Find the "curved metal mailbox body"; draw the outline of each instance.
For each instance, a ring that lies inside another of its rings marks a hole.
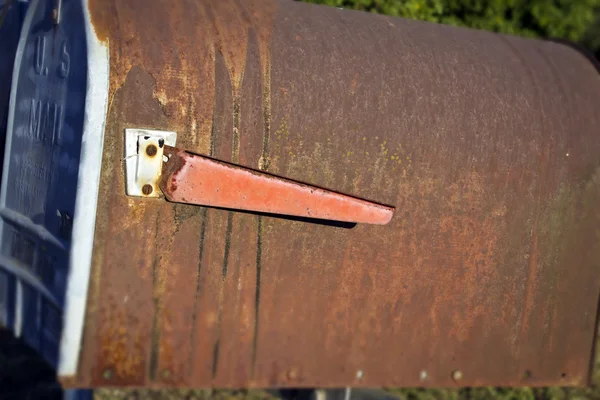
[[[92,1],[82,6],[83,23],[63,19],[60,28],[85,26],[87,56],[72,59],[71,71],[87,69],[85,92],[67,99],[65,105],[84,115],[83,125],[73,130],[76,140],[103,140],[101,161],[81,150],[73,225],[73,239],[89,243],[89,253],[71,256],[59,373],[67,385],[204,386],[324,386],[581,385],[587,382],[593,348],[600,283],[600,205],[600,76],[591,61],[566,45],[285,1]],[[194,152],[388,204],[397,208],[392,221],[386,226],[346,226],[127,197],[124,176],[124,131],[131,127],[177,132],[177,146]],[[78,2],[65,0],[66,9]]]

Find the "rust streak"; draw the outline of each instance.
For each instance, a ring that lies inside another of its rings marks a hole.
[[[233,163],[238,163],[240,158],[240,96],[239,91],[233,94],[234,103],[233,104],[233,129],[232,150],[232,154],[231,158]]]
[[[256,277],[255,296],[254,311],[255,311],[252,345],[251,366],[251,378],[254,378],[258,345],[259,322],[260,318],[260,292],[261,286],[262,254],[263,249],[262,236],[262,227],[263,225],[262,216],[257,216],[257,242],[256,265]]]
[[[217,324],[216,326],[217,338],[214,345],[213,352],[213,359],[212,376],[214,380],[217,375],[219,358],[222,316],[224,299],[225,295],[224,291],[225,281],[227,277],[231,246],[231,237],[233,226],[233,213],[228,211],[227,220],[227,224],[225,236],[225,248],[223,257],[221,281],[219,291],[217,317]]]
[[[196,289],[194,301],[194,308],[192,314],[192,329],[190,337],[190,343],[192,343],[192,350],[189,355],[188,362],[188,373],[191,374],[194,360],[193,358],[196,351],[197,320],[201,287],[200,281],[201,277],[204,249],[206,229],[208,217],[208,209],[204,208],[202,211],[202,222],[200,236],[200,242],[198,245],[199,252],[198,261],[196,283]]]
[[[268,55],[265,59],[265,67],[264,76],[262,81],[263,87],[263,93],[262,97],[263,103],[263,113],[264,125],[263,134],[262,153],[259,161],[258,168],[261,170],[268,171],[269,165],[269,144],[271,132],[271,88],[270,84],[271,80],[270,73],[270,58]]]
[[[529,255],[528,272],[526,291],[524,302],[524,307],[521,318],[520,325],[523,332],[528,332],[528,320],[532,315],[532,311],[534,307],[534,301],[537,279],[536,279],[538,267],[537,269],[538,239],[538,235],[537,230],[539,213],[536,209],[536,211],[533,223],[534,228],[532,233],[531,246],[531,250]]]
[[[202,265],[204,258],[204,251],[206,230],[209,216],[207,207],[202,210],[202,223],[200,237],[198,262],[196,284],[196,289],[193,312],[192,322],[193,326],[190,338],[190,342],[192,343],[192,351],[190,352],[188,364],[188,370],[190,375],[192,374],[194,361],[194,356],[196,352],[197,319],[201,286],[200,282]],[[211,117],[211,132],[209,144],[209,155],[213,156],[214,152],[216,129],[214,107]],[[213,360],[213,366],[216,364]]]
[[[154,312],[152,330],[148,376],[152,381],[156,380],[157,370],[159,364],[160,348],[160,335],[161,337],[160,321],[163,316],[163,304],[162,297],[164,293],[165,278],[160,270],[158,254],[155,254],[153,265],[152,277],[154,290]],[[159,225],[159,217],[157,214],[156,223],[156,229],[155,240],[158,233]]]

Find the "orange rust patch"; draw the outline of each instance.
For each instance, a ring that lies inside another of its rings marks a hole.
[[[275,15],[277,14],[278,2],[270,0],[266,1],[262,0],[246,0],[244,3],[247,7],[248,12],[253,28],[257,31],[263,76],[268,75],[269,71],[270,57],[270,46],[272,35]],[[270,82],[266,82],[267,86]]]
[[[89,0],[88,5],[89,5],[91,22],[98,40],[104,43],[107,43],[110,36],[110,26],[106,22],[114,18],[114,3],[110,3],[102,0]]]
[[[232,0],[184,3],[174,3],[163,0],[154,0],[141,6],[134,0],[118,1],[88,0],[92,23],[100,41],[109,43],[110,57],[110,86],[109,97],[111,104],[116,89],[122,86],[129,71],[136,64],[156,79],[156,90],[154,95],[160,102],[173,130],[186,133],[178,137],[178,143],[192,150],[208,153],[215,87],[214,64],[215,52],[222,52],[232,79],[232,89],[236,92],[243,77],[246,61],[249,30],[256,30],[259,43],[263,73],[267,74],[269,45],[274,17],[277,7],[274,1],[251,1],[242,3]]]
[[[358,83],[358,73],[355,73],[351,83],[351,94],[355,94]]]
[[[101,346],[104,357],[104,365],[100,373],[106,381],[106,384],[135,381],[138,382],[142,379],[145,373],[144,368],[144,362],[140,356],[143,352],[145,338],[139,332],[133,333],[128,331],[124,314],[112,312],[109,320],[107,315],[105,320],[110,322],[106,325],[105,332]]]

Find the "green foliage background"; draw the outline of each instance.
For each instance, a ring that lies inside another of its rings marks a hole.
[[[600,0],[402,0],[306,0],[307,2],[385,14],[427,21],[532,37],[544,37],[561,38],[581,43],[597,53],[600,49]]]

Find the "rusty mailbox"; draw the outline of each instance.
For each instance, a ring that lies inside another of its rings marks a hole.
[[[5,322],[56,366],[64,386],[213,386],[226,387],[313,386],[585,385],[591,368],[600,286],[600,76],[593,62],[572,46],[281,0],[116,1],[102,0],[31,0],[15,61],[0,207],[2,244],[0,263],[9,292]]]

